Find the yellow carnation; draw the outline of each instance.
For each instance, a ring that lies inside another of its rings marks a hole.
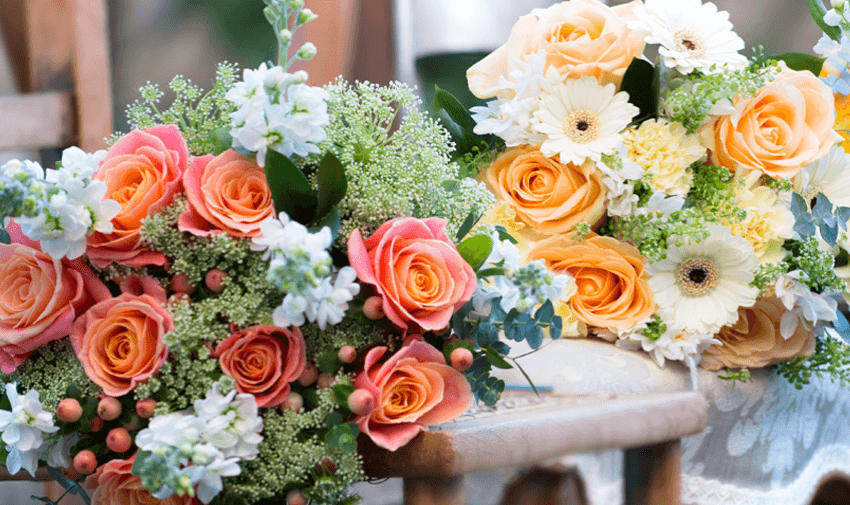
[[[517,219],[517,215],[512,206],[506,203],[500,203],[500,204],[492,206],[487,210],[480,220],[477,226],[503,226],[507,232],[513,235],[526,225]]]
[[[653,189],[672,195],[684,197],[690,188],[693,176],[687,169],[693,163],[705,155],[705,149],[700,144],[697,135],[687,135],[686,130],[678,123],[669,123],[664,120],[647,120],[637,129],[633,128],[626,131],[623,139],[629,159],[643,167],[647,174],[651,175],[649,182]]]
[[[784,254],[782,247],[785,240],[793,236],[794,217],[790,210],[790,194],[779,195],[774,190],[758,184],[762,172],[753,171],[746,175],[739,171],[735,178],[744,180],[736,190],[735,205],[746,211],[746,217],[739,221],[725,220],[725,224],[732,230],[732,234],[744,238],[753,246],[756,255],[762,264],[779,262]]]

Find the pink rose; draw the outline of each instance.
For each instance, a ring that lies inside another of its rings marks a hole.
[[[94,178],[107,184],[106,198],[117,201],[121,206],[121,212],[112,220],[113,232],[109,234],[95,232],[87,238],[87,254],[92,263],[104,267],[114,261],[123,265],[134,267],[165,264],[165,258],[162,253],[149,250],[139,244],[139,232],[142,220],[172,203],[174,196],[181,191],[181,179],[187,167],[188,155],[188,146],[175,125],[153,127],[142,131],[133,131],[118,140],[109,150]]]
[[[160,500],[154,497],[142,484],[140,477],[133,475],[131,471],[136,454],[127,459],[114,459],[100,466],[95,473],[86,478],[85,486],[93,490],[90,501],[95,505],[112,505],[116,504],[129,505],[196,505],[201,504],[197,498],[173,495],[165,500]]]
[[[290,389],[290,383],[298,378],[304,370],[306,361],[305,342],[300,330],[296,327],[289,329],[272,326],[258,325],[234,334],[218,344],[211,357],[218,358],[222,371],[236,381],[236,389],[241,393],[254,394],[258,407],[271,407],[285,402]]]
[[[392,452],[406,444],[417,434],[431,425],[452,421],[468,409],[472,392],[469,383],[461,373],[446,364],[444,356],[435,348],[426,342],[415,341],[401,349],[384,363],[377,362],[387,351],[387,347],[375,347],[366,354],[364,369],[355,379],[354,386],[372,392],[376,400],[376,407],[372,412],[356,417],[356,421],[361,431],[371,438],[375,444]]]
[[[132,391],[136,386],[158,371],[167,357],[168,350],[163,340],[163,336],[174,329],[172,316],[153,298],[147,295],[135,296],[125,293],[116,298],[112,298],[96,304],[74,322],[71,332],[71,343],[89,378],[101,387],[108,396],[120,396]]]
[[[152,277],[146,276],[131,275],[120,280],[119,285],[122,293],[130,294],[135,296],[148,295],[154,298],[158,302],[163,305],[167,302],[166,290]]]
[[[263,168],[259,167],[254,160],[234,150],[228,150],[215,158],[211,155],[193,158],[188,170],[183,177],[183,184],[188,198],[187,209],[180,216],[178,225],[180,230],[189,232],[195,235],[204,236],[225,232],[235,237],[251,237],[260,235],[260,223],[267,218],[275,215],[270,192]]]
[[[477,279],[473,270],[463,259],[445,232],[446,221],[438,218],[419,219],[413,218],[396,218],[385,223],[364,242],[358,229],[351,232],[348,243],[348,257],[360,280],[374,286],[378,296],[382,297],[382,308],[387,317],[398,327],[412,330],[438,330],[446,327],[452,315],[470,299],[476,288]]]
[[[50,341],[67,336],[75,317],[93,304],[111,296],[107,288],[82,260],[55,260],[41,250],[17,242],[23,237],[18,226],[11,224],[8,228],[14,242],[10,245],[0,244],[0,370],[9,374],[39,347]],[[31,244],[38,244],[27,240]]]

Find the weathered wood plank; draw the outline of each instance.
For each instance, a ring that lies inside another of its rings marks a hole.
[[[0,96],[0,149],[17,148],[36,148],[69,145],[73,137],[74,116],[71,92],[66,91]]]
[[[108,37],[106,4],[101,0],[74,0],[70,2],[73,22],[74,41],[73,48],[74,76],[74,89],[76,102],[76,125],[77,137],[73,142],[86,152],[92,152],[106,147],[104,139],[113,132],[113,107]]]

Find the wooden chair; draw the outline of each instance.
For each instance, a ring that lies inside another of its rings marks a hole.
[[[76,145],[87,151],[105,148],[104,139],[113,132],[111,83],[108,46],[106,1],[102,0],[1,0],[0,5],[0,23],[18,87],[23,94],[0,97],[0,150],[14,148],[60,148]]]

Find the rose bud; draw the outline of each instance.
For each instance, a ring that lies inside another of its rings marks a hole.
[[[208,288],[212,291],[218,293],[222,292],[224,288],[223,280],[227,277],[227,273],[219,269],[213,269],[208,272],[205,277],[205,283]]]
[[[366,415],[372,412],[377,407],[377,401],[373,394],[368,390],[364,388],[358,388],[350,394],[347,401],[349,410],[356,415]]]
[[[299,384],[305,387],[310,385],[314,383],[317,379],[318,375],[318,371],[316,367],[312,363],[306,362],[304,370],[298,379]]]
[[[371,320],[375,320],[383,318],[386,314],[383,310],[383,299],[379,296],[371,296],[365,302],[363,308],[363,312],[366,317]]]
[[[354,347],[349,345],[344,345],[339,349],[338,354],[338,359],[343,363],[349,364],[354,362],[357,356],[357,353]]]
[[[473,356],[470,350],[462,347],[458,347],[451,352],[450,359],[452,367],[461,372],[467,370],[472,364],[473,360]]]
[[[57,418],[61,421],[69,423],[77,422],[82,417],[82,408],[80,404],[76,399],[70,398],[66,398],[59,402],[56,411]]]
[[[96,416],[92,419],[90,423],[92,432],[97,432],[101,430],[103,428],[104,424],[104,420],[101,418]]]
[[[320,373],[318,376],[318,388],[324,389],[330,387],[334,380],[334,376],[330,374],[326,373]]]
[[[109,450],[118,453],[123,453],[130,449],[132,444],[132,440],[127,430],[120,427],[110,430],[106,438],[106,445]]]
[[[190,294],[195,291],[195,286],[189,282],[188,276],[184,273],[178,273],[171,278],[171,290],[177,293],[183,293]]]
[[[80,473],[85,475],[93,473],[97,467],[97,460],[95,454],[89,450],[82,450],[73,459],[73,468]]]
[[[156,401],[151,398],[148,398],[137,401],[136,406],[136,412],[140,417],[145,418],[149,418],[153,416],[156,406]]]
[[[285,410],[293,410],[297,412],[303,408],[303,397],[298,393],[290,391],[287,395],[285,402],[280,406]]]
[[[298,490],[292,490],[288,493],[287,493],[285,501],[286,505],[307,505],[308,502],[305,496]]]
[[[120,402],[117,398],[106,396],[98,402],[97,411],[98,416],[105,421],[111,421],[117,419],[121,414],[122,410],[122,406]]]

